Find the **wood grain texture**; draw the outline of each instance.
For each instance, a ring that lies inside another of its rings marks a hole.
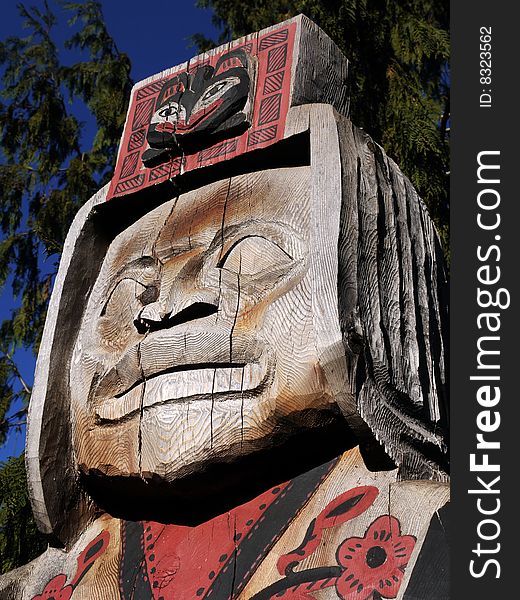
[[[297,55],[293,68],[294,83],[291,106],[297,106],[309,104],[327,104],[333,107],[339,114],[348,117],[349,113],[350,97],[349,62],[336,45],[318,26],[304,15],[300,15],[294,18],[299,25],[298,30],[299,40],[296,41]]]
[[[399,588],[395,597],[401,599],[405,597],[406,589],[430,524],[430,518],[449,500],[449,490],[447,484],[428,482],[397,482],[397,470],[385,472],[367,472],[357,448],[343,455],[341,460],[310,500],[298,517],[294,519],[263,562],[239,598],[240,600],[269,598],[262,591],[268,587],[265,582],[276,580],[283,581],[283,575],[279,573],[280,558],[295,548],[301,548],[300,560],[291,572],[302,572],[308,569],[318,569],[324,565],[337,565],[340,554],[338,548],[346,538],[352,540],[346,547],[355,547],[355,543],[363,545],[372,524],[383,515],[390,515],[398,520],[401,535],[413,535],[416,542]],[[379,492],[371,504],[357,517],[343,522],[338,516],[332,526],[322,530],[319,544],[313,552],[307,555],[302,549],[302,541],[308,528],[310,515],[316,517],[342,493],[360,486],[373,486]],[[332,599],[338,597],[337,587],[329,583],[323,587],[318,584],[308,596],[314,599]],[[297,590],[291,587],[291,591],[305,593],[308,589],[310,578]],[[447,547],[439,547],[439,556],[446,556]],[[432,596],[423,595],[424,600],[437,597],[434,591]],[[350,592],[350,584],[355,578],[351,577],[347,588]],[[370,537],[371,543],[375,545],[374,538]],[[349,561],[344,561],[343,565],[349,565]],[[357,591],[355,585],[351,592]]]
[[[0,579],[0,598],[30,600],[207,598],[211,600],[291,600],[370,597],[435,600],[446,599],[448,470],[447,327],[446,278],[435,228],[415,190],[382,148],[348,120],[348,62],[318,26],[301,16],[225,45],[141,82],[134,89],[114,180],[88,202],[75,219],[67,238],[47,317],[29,412],[27,459],[30,495],[37,523],[52,544],[40,559]],[[165,131],[177,130],[184,143],[165,144]]]
[[[446,342],[448,318],[447,295],[447,279],[438,238],[427,210],[408,180],[370,137],[328,106],[302,106],[292,111],[288,119],[288,130],[298,132],[308,126],[311,133],[311,163],[313,167],[313,198],[321,198],[314,206],[317,212],[313,219],[316,229],[319,252],[315,270],[315,314],[329,313],[324,322],[334,324],[338,313],[346,364],[337,373],[347,372],[346,380],[330,378],[339,382],[333,396],[346,400],[338,402],[351,426],[363,436],[363,425],[356,420],[359,414],[389,455],[399,467],[402,478],[446,480],[448,471],[448,418]],[[336,272],[337,306],[330,305],[330,294],[322,293],[328,280],[323,278],[329,263]],[[332,350],[336,343],[334,325],[322,339]],[[337,256],[328,250],[330,258],[326,257],[329,239],[337,239]],[[341,167],[336,166],[336,156],[340,157]]]
[[[75,525],[83,522],[80,517],[71,522],[63,516],[71,510],[78,516],[87,511],[87,502],[78,485],[71,450],[71,429],[69,413],[67,367],[68,361],[66,348],[70,348],[78,322],[78,309],[88,291],[88,279],[96,276],[99,263],[94,260],[105,251],[101,242],[88,231],[88,217],[96,206],[104,202],[109,187],[105,186],[82,207],[75,219],[65,241],[59,272],[55,280],[37,360],[34,384],[28,412],[26,459],[29,493],[36,522],[43,533],[60,535],[61,530],[67,531],[63,537],[78,535]]]
[[[446,370],[447,284],[438,237],[424,205],[411,185],[398,168],[368,136],[338,116],[344,174],[343,198],[352,199],[343,206],[342,230],[340,236],[340,271],[349,283],[345,288],[339,285],[340,304],[344,306],[341,319],[347,353],[352,353],[352,338],[359,354],[356,395],[360,413],[397,465],[403,478],[420,478],[446,479],[448,467],[448,414]],[[357,290],[351,285],[348,273],[357,273]]]

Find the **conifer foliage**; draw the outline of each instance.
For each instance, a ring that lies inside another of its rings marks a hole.
[[[351,120],[358,126],[363,128],[383,147],[410,179],[427,204],[433,217],[447,253],[448,238],[449,106],[449,2],[445,0],[259,0],[246,4],[241,0],[196,0],[200,7],[213,9],[215,25],[222,31],[219,43],[256,31],[301,13],[313,20],[332,38],[350,60],[351,94]],[[202,51],[215,44],[200,34],[192,38]]]
[[[4,443],[9,431],[23,423],[30,390],[22,378],[14,358],[16,349],[22,347],[37,353],[53,279],[67,231],[78,208],[110,178],[126,113],[131,87],[129,58],[118,50],[104,23],[100,2],[92,0],[50,3],[46,0],[35,7],[18,6],[28,35],[21,37],[10,37],[0,43],[0,64],[2,79],[0,98],[0,287],[11,289],[18,303],[11,318],[0,324],[0,444]],[[8,570],[32,558],[41,551],[42,542],[29,518],[30,512],[25,484],[25,475],[22,457],[9,460],[0,471],[0,538],[1,570]],[[86,140],[85,125],[76,115],[81,104],[83,112],[95,123],[96,134],[93,140]],[[56,31],[60,19],[67,19],[71,37],[63,44],[57,44]],[[21,407],[13,414],[13,406]]]

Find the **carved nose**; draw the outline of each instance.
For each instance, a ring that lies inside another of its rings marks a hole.
[[[209,299],[201,300],[194,298],[192,301],[183,303],[177,310],[167,311],[161,310],[161,306],[159,302],[155,302],[145,306],[135,320],[134,323],[139,333],[144,333],[160,329],[173,327],[177,325],[209,316],[216,313],[218,309],[218,303]]]

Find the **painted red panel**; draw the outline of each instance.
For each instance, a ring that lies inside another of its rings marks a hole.
[[[175,75],[185,72],[187,67],[181,66],[176,72],[161,76],[133,91],[114,175],[106,199],[130,194],[194,169],[216,164],[249,151],[266,147],[283,138],[285,129],[285,121],[290,101],[291,70],[296,24],[292,23],[252,40],[238,41],[215,55],[190,61],[189,68],[191,73],[204,64],[215,66],[219,58],[225,53],[235,49],[242,49],[257,59],[256,81],[254,85],[252,122],[250,128],[240,135],[156,166],[144,167],[141,156],[149,147],[146,137],[146,130],[155,109],[155,104],[165,81]]]

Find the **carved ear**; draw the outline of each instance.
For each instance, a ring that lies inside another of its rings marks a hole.
[[[248,57],[247,53],[239,49],[230,52],[222,56],[217,62],[215,66],[214,76],[218,75],[230,69],[239,67],[246,68],[248,67]]]
[[[188,89],[188,77],[186,73],[183,73],[172,78],[165,82],[158,97],[155,105],[157,109],[168,100],[175,97],[178,97]]]
[[[193,92],[197,96],[204,91],[207,80],[208,81],[213,77],[215,71],[213,67],[209,65],[202,65],[196,69],[194,73],[190,75],[189,90]]]

